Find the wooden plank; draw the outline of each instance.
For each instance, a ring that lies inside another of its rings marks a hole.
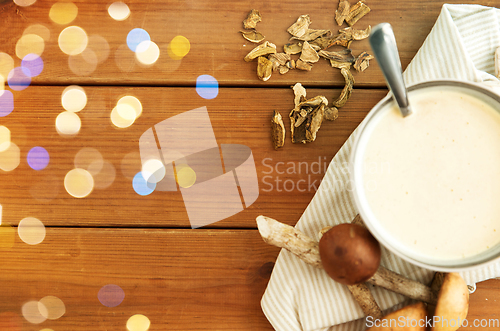
[[[385,90],[355,90],[336,121],[323,123],[315,142],[308,144],[291,144],[288,132],[284,149],[276,151],[272,148],[270,133],[270,120],[273,109],[281,111],[288,131],[289,123],[288,114],[293,105],[292,89],[257,89],[221,88],[216,99],[206,100],[198,96],[194,88],[150,88],[84,87],[88,97],[87,107],[78,113],[82,122],[81,130],[75,137],[60,136],[55,129],[55,118],[63,111],[60,100],[64,87],[32,87],[15,94],[15,110],[0,123],[11,130],[11,139],[21,149],[21,163],[14,171],[0,171],[0,200],[3,206],[3,221],[12,225],[29,216],[38,218],[48,226],[59,225],[173,227],[191,227],[182,196],[178,190],[174,192],[155,192],[146,196],[137,195],[132,186],[132,177],[142,169],[139,154],[139,137],[149,128],[166,119],[206,105],[217,144],[242,144],[251,149],[256,167],[260,194],[256,202],[243,211],[211,226],[222,227],[255,227],[255,217],[264,214],[294,225],[313,196],[331,159],[374,104],[386,94]],[[109,189],[95,189],[87,198],[75,198],[68,194],[64,186],[64,178],[75,166],[75,156],[84,148],[96,148],[105,160],[110,162],[117,174]],[[118,99],[125,94],[135,95],[143,104],[143,113],[130,128],[119,129],[112,125],[109,116]],[[28,152],[35,146],[45,147],[51,157],[46,169],[35,171],[27,163]],[[330,101],[341,92],[337,89],[309,89],[308,97],[324,94]],[[191,139],[194,145],[199,144],[199,133],[195,130],[182,133],[172,145]]]
[[[184,230],[136,229],[48,228],[45,240],[39,245],[31,246],[24,243],[16,236],[14,246],[10,249],[0,249],[0,281],[4,284],[0,297],[0,327],[5,320],[4,316],[14,313],[23,324],[23,330],[39,330],[43,328],[58,330],[86,330],[97,327],[104,330],[124,330],[128,318],[136,314],[144,314],[151,322],[151,330],[273,330],[260,309],[260,300],[268,281],[279,250],[264,243],[256,230]],[[496,313],[500,307],[500,280],[490,280],[479,284],[477,290],[470,298],[469,324],[482,319],[498,319]],[[46,296],[55,296],[62,300],[66,307],[66,314],[60,319],[46,321],[36,326],[25,321],[21,314],[21,305],[32,300],[39,300]],[[104,306],[98,299],[99,290],[107,284],[116,284],[124,290],[125,298],[121,304],[115,307]],[[483,330],[495,330],[499,328],[492,326]]]
[[[151,331],[158,330],[273,330],[260,308],[260,301],[279,250],[264,243],[256,230],[205,230],[67,229],[48,228],[45,240],[37,246],[31,246],[21,242],[17,236],[13,249],[0,249],[0,280],[3,284],[0,296],[0,327],[2,323],[2,313],[15,313],[20,315],[22,304],[32,300],[39,300],[46,296],[55,296],[63,301],[66,307],[66,314],[60,319],[47,321],[35,326],[24,320],[23,330],[39,330],[43,328],[58,330],[124,330],[128,318],[136,314],[144,314],[151,322]],[[104,306],[98,299],[98,291],[107,284],[116,284],[124,290],[125,297],[122,303],[115,307]]]
[[[73,2],[79,7],[78,16],[71,24],[82,27],[89,35],[101,35],[110,46],[110,57],[88,76],[78,76],[70,70],[68,63],[69,57],[58,48],[58,36],[65,27],[51,22],[48,15],[53,2],[39,1],[30,7],[22,8],[10,4],[0,11],[0,19],[3,23],[0,29],[0,51],[15,57],[15,45],[25,28],[31,24],[43,24],[51,31],[51,38],[46,44],[42,57],[45,62],[45,68],[42,74],[33,80],[38,84],[66,84],[70,82],[80,84],[187,85],[194,86],[198,75],[207,74],[214,76],[221,85],[288,86],[298,81],[311,86],[342,86],[344,81],[338,70],[332,68],[322,59],[311,72],[293,71],[283,76],[276,74],[266,83],[259,81],[255,75],[256,63],[246,63],[242,59],[253,46],[241,37],[238,31],[242,29],[242,21],[251,8],[259,9],[264,19],[258,25],[258,29],[281,49],[291,36],[285,31],[301,14],[309,14],[313,22],[310,28],[321,29],[332,29],[335,33],[339,27],[334,22],[334,14],[338,1],[322,1],[312,2],[293,0],[282,2],[254,1],[251,5],[241,1],[221,0],[209,2],[201,0],[164,0],[146,4],[139,0],[127,1],[132,13],[127,20],[120,22],[112,20],[106,11],[108,2],[78,0]],[[361,29],[384,21],[393,24],[401,55],[403,67],[407,66],[430,31],[445,1],[424,0],[420,1],[375,1],[367,3],[373,10],[354,26]],[[159,61],[151,67],[117,65],[116,58],[133,58],[132,51],[118,51],[119,47],[125,48],[127,33],[134,28],[142,28],[148,31],[153,41],[157,43],[161,52]],[[189,54],[180,61],[174,61],[168,55],[168,45],[176,35],[185,36],[190,42],[191,48]],[[373,60],[374,65],[362,74],[354,73],[357,86],[385,86],[383,76]],[[353,54],[370,50],[367,40],[352,43]],[[469,3],[495,6],[495,1],[485,1],[474,0]],[[461,3],[454,0],[447,3]],[[16,58],[16,66],[21,61]]]

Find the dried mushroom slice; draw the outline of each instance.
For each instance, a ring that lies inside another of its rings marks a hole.
[[[256,28],[256,24],[262,20],[260,13],[258,10],[252,9],[248,14],[246,19],[243,21],[243,25],[245,29],[254,29]]]
[[[367,69],[369,65],[369,60],[374,59],[374,56],[371,55],[366,52],[362,52],[356,59],[354,64],[353,67],[359,72],[361,72]]]
[[[328,51],[322,50],[318,52],[318,55],[327,59],[334,60],[342,62],[346,62],[351,64],[355,62],[355,59],[352,53],[351,49],[343,49],[345,50],[337,51]]]
[[[332,34],[330,30],[321,30],[311,29],[307,29],[306,33],[299,37],[293,37],[290,39],[295,39],[303,41],[311,41],[328,34]]]
[[[349,13],[345,19],[345,20],[349,26],[352,26],[363,17],[370,12],[370,9],[364,2],[360,1],[351,7]]]
[[[318,54],[311,46],[306,40],[303,45],[302,51],[300,56],[300,60],[309,63],[315,63],[319,61],[319,56]]]
[[[259,58],[258,56],[257,74],[259,78],[263,81],[268,81],[272,74],[273,64],[270,60],[269,60],[263,56],[260,56]]]
[[[294,94],[294,102],[296,108],[302,101],[305,101],[306,95],[306,90],[301,83],[297,83],[292,87]]]
[[[291,60],[291,56],[289,54],[283,53],[277,53],[269,55],[269,59],[272,60],[276,60],[279,65],[284,65],[289,61]]]
[[[273,44],[267,41],[262,44],[256,47],[252,50],[245,56],[244,60],[248,62],[252,61],[252,60],[261,56],[267,56],[265,55],[276,53],[276,45]]]
[[[335,13],[335,19],[338,25],[341,26],[348,15],[350,10],[350,5],[348,1],[349,0],[340,0],[338,7],[338,8]]]
[[[284,65],[290,69],[295,69],[296,67],[295,59],[294,61],[293,59],[289,61]]]
[[[286,74],[290,69],[289,67],[285,66],[280,66],[279,69],[278,68],[280,74]]]
[[[274,149],[277,149],[283,147],[285,139],[285,129],[281,114],[275,110],[274,111],[273,116],[271,120],[272,132],[272,137]]]
[[[309,15],[301,15],[294,24],[291,25],[287,30],[292,36],[296,37],[300,37],[304,35],[307,31],[311,22]]]
[[[348,68],[341,68],[341,73],[344,77],[345,81],[345,85],[338,99],[334,102],[333,101],[333,106],[337,107],[338,108],[343,107],[349,98],[351,94],[353,88],[354,82],[354,78]]]
[[[320,127],[324,116],[324,110],[328,103],[327,99],[323,96],[319,96],[302,102],[290,112],[291,129],[292,143],[305,143],[314,141],[316,138],[316,134]]]
[[[337,119],[338,117],[338,108],[337,108],[333,106],[331,107],[325,107],[324,114],[324,119],[331,121],[333,121]]]
[[[284,45],[284,51],[285,53],[290,55],[299,54],[302,50],[302,43],[288,43]]]
[[[295,68],[301,70],[307,71],[311,71],[313,66],[311,63],[305,62],[299,59],[298,59],[295,64]]]
[[[368,38],[370,34],[371,30],[371,26],[367,26],[369,27],[364,30],[357,30],[351,27],[348,27],[339,31],[339,33],[344,34],[345,34],[350,38],[354,40],[362,40]]]
[[[258,43],[262,42],[265,38],[265,36],[261,34],[261,33],[254,30],[251,30],[247,31],[240,31],[242,34],[243,38],[244,38],[249,41],[254,43]]]

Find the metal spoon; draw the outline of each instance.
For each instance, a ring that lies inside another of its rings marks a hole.
[[[379,65],[385,77],[387,83],[398,105],[404,118],[412,112],[408,99],[406,87],[402,75],[402,68],[397,48],[396,40],[391,25],[388,23],[381,23],[373,28],[369,38],[370,44]]]

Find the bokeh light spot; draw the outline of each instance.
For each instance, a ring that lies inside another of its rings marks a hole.
[[[6,53],[0,52],[0,75],[4,77],[6,79],[8,75],[14,67],[14,61],[12,57],[8,54]]]
[[[120,128],[125,128],[129,127],[134,123],[135,119],[135,110],[131,106],[124,104],[114,107],[110,115],[111,122],[117,127]],[[131,116],[125,115],[128,117],[126,118],[121,116],[119,111],[118,108],[122,109],[121,113],[126,113],[130,115]]]
[[[31,77],[34,77],[40,75],[43,70],[44,66],[44,64],[42,58],[36,54],[32,53],[30,53],[25,56],[22,60],[21,67],[22,68],[24,73]],[[23,69],[28,69],[28,71],[27,71]]]
[[[136,114],[135,117],[136,119],[141,116],[143,108],[141,103],[139,99],[133,96],[128,96],[123,97],[118,100],[117,105],[118,106],[125,104],[130,106],[134,109]]]
[[[113,284],[109,284],[104,286],[99,290],[98,295],[98,299],[101,303],[103,305],[107,307],[115,307],[121,304],[125,297],[125,293],[121,287],[117,285]]]
[[[40,36],[36,34],[25,34],[17,41],[15,51],[16,55],[19,59],[23,59],[27,55],[31,53],[41,56],[44,50],[45,44],[44,39]]]
[[[128,319],[126,326],[129,331],[146,331],[149,329],[150,325],[151,324],[149,319],[144,315],[141,314],[137,314],[132,316]]]
[[[159,58],[160,54],[160,52],[159,48],[157,44],[151,41],[143,41],[137,46],[136,57],[139,62],[144,65],[151,65],[155,63]]]
[[[137,114],[134,108],[130,105],[125,103],[120,103],[122,104],[117,104],[116,108],[119,116],[123,118],[124,120],[133,121],[136,119]]]
[[[13,144],[12,140],[9,146],[5,151],[1,152],[0,153],[0,169],[4,171],[11,171],[15,169],[19,166],[20,162],[20,150],[18,146],[14,143]]]
[[[162,161],[156,159],[152,159],[145,162],[142,168],[142,175],[145,180],[149,183],[155,183],[155,184],[159,182],[164,178],[166,173],[166,169],[162,162]]]
[[[139,28],[134,28],[128,33],[127,38],[127,44],[130,50],[134,52],[136,51],[138,46],[145,41],[151,41],[150,36],[146,30]],[[142,47],[146,47],[144,45],[144,43]]]
[[[0,96],[2,95],[5,89],[5,80],[4,76],[0,74]]]
[[[84,169],[80,168],[76,168],[69,171],[66,175],[64,181],[64,185],[67,192],[72,196],[78,198],[83,198],[89,195],[93,191],[94,187],[94,180],[90,172]]]
[[[132,183],[134,191],[138,194],[142,196],[145,196],[150,194],[154,191],[156,187],[156,183],[148,183],[144,177],[143,178],[142,172],[138,172],[133,179]]]
[[[81,168],[86,170],[90,172],[92,176],[97,175],[101,170],[104,164],[104,160],[101,153],[97,149],[90,147],[85,147],[80,149],[75,156],[74,161],[75,168]]]
[[[28,153],[27,157],[27,161],[30,167],[35,170],[42,170],[46,168],[49,163],[50,159],[49,153],[48,152],[45,148],[38,146],[37,147],[33,147]]]
[[[45,238],[46,234],[46,230],[44,225],[39,219],[32,217],[28,217],[21,220],[18,226],[18,234],[21,240],[27,244],[32,245],[36,245],[41,243]]]
[[[186,165],[176,165],[176,169],[177,181],[180,187],[184,188],[188,188],[195,184],[196,180],[196,174],[194,170],[190,167]]]
[[[66,311],[65,303],[60,299],[54,296],[47,296],[43,298],[38,302],[40,314],[44,317],[50,320],[54,320],[58,319],[64,315]]]
[[[109,187],[114,181],[116,177],[116,172],[115,168],[111,162],[105,161],[99,173],[94,176],[95,188],[98,189],[104,189]],[[91,166],[92,168],[92,163]]]
[[[32,301],[26,302],[22,307],[22,314],[25,319],[30,323],[34,324],[38,324],[43,323],[46,319],[40,312],[38,301]],[[46,310],[42,308],[42,310],[44,310],[45,311]]]
[[[14,67],[16,68],[12,69],[8,76],[8,84],[11,89],[17,91],[21,91],[27,88],[31,83],[31,78],[30,76],[31,74],[27,68],[18,67]]]
[[[23,7],[27,7],[30,6],[36,2],[36,0],[14,0],[14,3],[19,6]]]
[[[185,37],[180,35],[173,38],[170,44],[170,47],[171,51],[175,57],[174,59],[178,59],[182,58],[188,54],[190,50],[190,43],[188,39]]]
[[[110,17],[117,21],[122,21],[126,19],[130,16],[130,10],[128,6],[124,3],[119,1],[111,4],[108,8],[108,13]]]
[[[59,47],[63,53],[70,55],[76,55],[82,53],[86,48],[88,44],[88,37],[86,32],[81,27],[75,26],[70,26],[61,31],[58,39],[58,43]]]
[[[87,47],[82,53],[75,55],[70,55],[68,58],[68,65],[72,72],[79,76],[88,76],[92,74],[96,70],[98,62],[98,58],[94,51]]]
[[[78,7],[74,3],[70,2],[58,2],[53,4],[49,12],[49,18],[54,22],[58,24],[65,25],[70,23],[77,17],[78,13]]]
[[[6,127],[2,125],[0,125],[0,152],[2,152],[8,149],[10,145],[11,141],[11,131]],[[1,223],[1,218],[0,220],[0,225]]]
[[[81,126],[81,121],[78,115],[76,113],[65,111],[61,113],[56,117],[56,128],[57,132],[63,135],[73,135],[77,134],[80,130]]]
[[[9,249],[13,247],[14,246],[15,238],[15,228],[12,227],[6,224],[2,224],[1,226],[0,224],[0,249]],[[0,321],[0,326],[2,325]],[[2,330],[1,327],[0,330]]]
[[[136,176],[137,172],[141,170],[142,168],[142,164],[139,152],[134,151],[127,154],[122,158],[121,165],[121,172],[127,179],[132,180]]]
[[[14,107],[14,100],[13,95],[11,91],[6,90],[4,91],[0,91],[0,117],[4,117],[8,115],[13,111]]]
[[[83,88],[75,85],[67,86],[63,91],[61,95],[61,103],[64,109],[70,112],[78,112],[85,108],[87,101],[87,96]]]
[[[204,98],[205,99],[214,99],[218,94],[219,90],[219,86],[218,82],[213,76],[207,75],[201,75],[197,78],[196,85],[196,91],[200,97]]]
[[[97,58],[97,62],[100,63],[104,62],[109,56],[110,51],[110,47],[109,44],[106,39],[99,35],[91,35],[89,38],[88,44],[87,48],[93,51]]]
[[[30,34],[34,34],[39,36],[46,42],[50,40],[50,30],[45,26],[41,24],[33,24],[29,26],[23,31],[23,35]]]

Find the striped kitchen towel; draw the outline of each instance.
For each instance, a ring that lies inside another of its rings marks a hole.
[[[496,48],[500,46],[500,10],[493,8],[476,5],[453,5],[445,4],[432,30],[404,74],[407,85],[434,79],[454,79],[500,85],[499,81],[494,75],[494,53]],[[282,250],[279,255],[270,280],[261,302],[263,311],[275,329],[279,331],[356,331],[365,329],[365,321],[362,312],[346,287],[335,282],[327,276],[325,272],[310,266],[298,259],[286,250]],[[350,183],[348,161],[356,130],[333,159],[317,192],[295,227],[317,240],[319,230],[326,226],[352,221],[357,212],[348,190]],[[382,264],[388,268],[411,278],[425,283],[430,281],[433,273],[413,265],[384,250]],[[487,279],[500,276],[500,264],[495,264],[483,269],[462,273],[467,283],[471,285]],[[391,308],[405,300],[403,296],[378,288],[372,287],[372,293],[383,310]]]

